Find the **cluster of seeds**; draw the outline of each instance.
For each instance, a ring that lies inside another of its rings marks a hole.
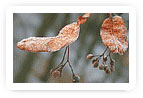
[[[98,56],[94,56],[93,54],[89,54],[87,55],[87,59],[90,60],[92,59],[92,63],[94,68],[99,68],[99,70],[104,70],[106,74],[110,74],[110,73],[115,71],[115,60],[111,58],[110,53],[108,53],[110,54],[105,57],[104,55],[105,51],[103,54]],[[108,66],[107,62],[109,59],[110,64]],[[101,59],[102,61],[102,62],[100,65],[99,62]]]
[[[60,78],[62,73],[62,68],[60,68],[58,69],[53,70],[52,68],[50,72],[52,77],[55,78]],[[80,77],[77,75],[73,74],[72,81],[74,83],[79,83],[80,81]]]
[[[51,69],[50,73],[53,78],[60,78],[62,76],[62,72],[64,67],[66,66],[67,62],[71,70],[72,74],[72,81],[73,83],[79,83],[80,82],[80,77],[74,73],[74,71],[71,64],[70,64],[70,61],[69,61],[69,55],[70,53],[69,53],[69,46],[66,47],[63,57],[62,61],[60,63],[55,69]],[[67,59],[65,60],[65,57],[67,52]],[[64,62],[65,61],[65,62]]]

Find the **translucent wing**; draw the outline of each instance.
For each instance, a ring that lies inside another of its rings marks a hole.
[[[78,38],[79,32],[79,25],[76,24],[78,23],[74,23],[70,24],[64,27],[59,33],[56,37],[32,37],[25,39],[24,39],[21,41],[17,43],[17,46],[19,49],[33,52],[50,52],[57,51],[64,47],[64,46],[68,45],[73,42]]]
[[[52,52],[57,51],[64,47],[65,46],[66,46],[77,40],[77,39],[79,35],[80,28],[80,24],[84,24],[85,23],[87,19],[86,18],[90,16],[90,14],[86,14],[83,16],[79,16],[77,20],[78,21],[71,24],[67,25],[61,29],[58,35],[54,37],[31,37],[23,40],[17,43],[17,46],[19,49],[33,52]]]
[[[127,35],[126,33],[127,29],[125,25],[124,21],[121,17],[117,16],[115,16],[111,19],[107,18],[103,23],[100,31],[100,35],[102,39],[102,41],[104,44],[104,45],[108,46],[111,52],[116,53],[120,53],[118,54],[123,55],[127,49],[128,47],[127,38],[126,34]]]

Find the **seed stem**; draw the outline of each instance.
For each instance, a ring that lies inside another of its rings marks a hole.
[[[61,71],[60,69],[63,69],[63,67],[66,65],[66,63],[64,65],[63,62],[64,62],[65,56],[67,51],[67,46],[64,52],[64,54],[63,57],[60,63],[58,65],[56,68],[52,70],[52,72],[58,69]],[[60,67],[61,67],[61,68]],[[59,69],[60,68],[60,69]]]
[[[67,47],[66,47],[63,57],[63,58],[60,64],[62,64],[65,58],[66,50],[67,52]]]
[[[102,57],[103,55],[103,58],[106,51],[107,51],[108,47],[106,47],[106,49],[104,51],[99,57]]]
[[[52,71],[52,72],[56,70],[60,71],[60,78],[61,76],[63,68],[66,66],[67,62],[71,70],[73,78],[75,75],[74,71],[70,62],[70,58],[69,60],[70,56],[70,49],[69,45],[68,45],[65,50],[64,53],[63,57],[59,65],[53,70]],[[63,63],[65,59],[66,53],[67,53],[67,59],[63,65]],[[67,52],[67,51],[68,51],[69,52]]]
[[[75,75],[74,71],[73,70],[71,63],[70,65],[69,57],[70,53],[69,50],[70,52],[69,48],[70,50],[69,46],[68,44],[67,48],[68,46],[68,54],[67,61],[72,73],[73,78]]]

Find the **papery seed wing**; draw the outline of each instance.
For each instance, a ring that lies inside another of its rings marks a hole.
[[[54,51],[60,50],[62,48],[68,45],[77,40],[78,36],[79,36],[79,32],[80,28],[78,24],[75,22],[74,23],[67,25],[63,28],[62,29],[59,33],[57,37],[56,35],[56,37],[53,44],[52,45],[51,50]]]
[[[58,36],[54,37],[31,37],[23,40],[17,43],[17,46],[19,49],[33,52],[52,52],[57,51],[73,42],[78,38],[79,34],[79,29],[80,29],[76,22],[71,24],[70,24],[66,26],[59,32]]]
[[[55,39],[55,37],[29,37],[31,38],[24,39],[21,41],[17,43],[17,47],[22,50],[24,50],[34,52],[50,52],[51,51],[49,47],[52,47],[50,46],[52,45],[49,46],[49,43],[53,43]]]
[[[57,51],[64,47],[65,46],[66,46],[77,40],[78,36],[79,36],[80,26],[78,25],[83,24],[86,22],[88,16],[89,18],[90,14],[91,13],[87,13],[82,16],[79,16],[77,20],[77,22],[75,22],[65,26],[65,28],[64,26],[56,37],[31,37],[27,39],[25,39],[17,43],[17,46],[19,49],[33,52],[50,52]]]
[[[67,25],[59,32],[58,36],[62,36],[63,38],[63,40],[67,45],[75,41],[75,39],[76,41],[79,35],[80,28],[78,24],[75,22],[74,23]]]
[[[102,39],[102,41],[104,44],[104,45],[108,46],[111,52],[116,53],[120,53],[118,54],[123,55],[127,49],[128,48],[127,37],[127,33],[126,35],[127,29],[125,25],[124,20],[119,16],[115,16],[111,19],[107,18],[103,23],[100,31],[100,35]]]

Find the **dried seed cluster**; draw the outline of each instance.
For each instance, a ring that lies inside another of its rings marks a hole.
[[[102,54],[98,56],[94,56],[93,54],[89,54],[87,55],[87,59],[90,60],[92,59],[92,63],[94,68],[99,68],[99,70],[104,70],[106,74],[110,74],[110,73],[115,71],[115,60],[111,58],[111,57],[110,53],[108,53],[110,54],[105,57],[104,55],[107,49],[106,47],[106,49],[103,54]],[[110,63],[108,66],[107,62],[109,59]],[[99,62],[101,59],[102,61],[102,62],[100,65]]]
[[[71,64],[70,65],[69,57],[69,53],[70,55],[69,50],[69,46],[67,46],[64,53],[63,58],[59,65],[54,69],[51,70],[50,73],[53,78],[60,78],[62,75],[63,68],[65,67],[68,62],[68,64],[71,70],[72,74],[72,82],[74,83],[78,83],[80,81],[80,77],[74,73],[74,71]],[[65,60],[66,52],[67,54],[68,52],[66,62]],[[64,63],[64,61],[65,61],[65,62]]]
[[[61,65],[60,67],[56,67],[55,69],[51,69],[50,73],[53,78],[60,78],[61,77],[63,68],[65,65]],[[73,72],[72,82],[75,83],[79,83],[80,82],[80,78],[77,74],[76,76]]]

